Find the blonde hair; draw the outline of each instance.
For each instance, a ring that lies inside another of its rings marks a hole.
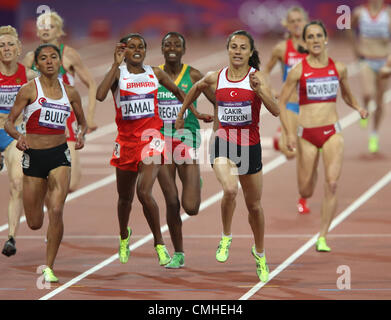
[[[14,36],[18,41],[18,34],[16,29],[10,25],[6,25],[8,26],[1,26],[0,29],[0,36],[5,35],[9,35]]]
[[[281,24],[285,27],[287,27],[287,23],[288,17],[291,12],[297,12],[301,13],[304,19],[308,22],[309,20],[308,14],[306,10],[303,8],[299,6],[293,6],[287,10],[286,15],[284,19],[282,19]]]
[[[49,11],[51,12],[47,12],[43,13],[39,16],[38,17],[36,23],[37,28],[39,28],[39,26],[45,24],[48,20],[46,19],[51,19],[59,30],[60,30],[60,35],[58,36],[64,36],[65,34],[64,29],[63,31],[64,23],[63,19],[59,16],[57,12],[53,11]]]

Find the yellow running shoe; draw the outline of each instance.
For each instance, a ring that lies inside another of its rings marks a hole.
[[[366,119],[361,119],[359,120],[360,126],[361,128],[366,129],[368,126],[368,118],[364,118]]]
[[[158,244],[155,248],[156,251],[158,256],[159,262],[160,265],[163,266],[167,264],[171,261],[171,258],[165,245]]]
[[[252,248],[251,252],[255,259],[257,270],[257,274],[261,282],[262,282],[266,283],[268,279],[269,275],[269,269],[267,264],[265,255],[262,256],[264,257],[261,257],[257,255],[255,245]]]
[[[59,281],[57,277],[54,275],[53,270],[48,267],[43,270],[43,272],[44,278],[46,282],[55,283],[57,283]]]
[[[124,264],[127,263],[130,255],[129,243],[131,234],[132,234],[132,230],[128,227],[128,237],[125,239],[121,239],[121,237],[119,237],[119,243],[120,241],[119,248],[119,258],[120,262]]]
[[[330,252],[331,250],[331,248],[327,246],[326,240],[325,237],[321,237],[317,240],[316,245],[316,251],[321,252]]]
[[[216,252],[216,260],[223,263],[224,262],[228,259],[229,255],[229,249],[232,241],[232,237],[230,237],[222,236],[218,248]]]
[[[368,145],[368,149],[370,153],[375,153],[379,151],[379,139],[377,135],[371,135],[369,138]]]

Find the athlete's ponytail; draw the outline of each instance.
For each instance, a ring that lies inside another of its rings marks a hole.
[[[259,70],[260,66],[260,63],[259,54],[255,47],[253,38],[247,31],[243,30],[238,30],[230,34],[227,40],[227,49],[229,48],[229,44],[232,38],[236,35],[241,35],[246,36],[249,40],[250,44],[250,48],[253,52],[253,53],[249,60],[248,64],[252,67],[258,70]]]

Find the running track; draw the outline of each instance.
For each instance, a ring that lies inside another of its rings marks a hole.
[[[391,299],[391,278],[389,274],[391,229],[390,205],[391,185],[391,142],[387,139],[391,134],[389,105],[391,94],[386,95],[387,109],[381,133],[381,153],[375,157],[367,155],[367,132],[359,128],[356,114],[339,99],[338,108],[344,127],[345,149],[344,166],[338,189],[339,199],[337,215],[328,238],[328,243],[332,248],[332,253],[318,253],[313,249],[320,222],[320,209],[324,180],[322,163],[320,162],[318,184],[310,203],[312,214],[300,217],[295,210],[297,195],[295,161],[288,161],[272,149],[271,138],[280,122],[267,113],[262,116],[261,134],[263,149],[264,176],[263,205],[266,220],[265,245],[271,280],[265,285],[258,283],[253,258],[249,252],[253,243],[242,193],[239,192],[233,223],[233,239],[229,259],[224,265],[215,261],[215,252],[221,233],[220,208],[221,190],[213,172],[207,164],[201,166],[204,183],[201,209],[198,216],[189,218],[185,213],[183,226],[186,266],[179,270],[167,270],[158,265],[149,231],[139,203],[135,197],[130,222],[133,232],[131,240],[131,258],[127,264],[121,265],[116,256],[118,244],[118,225],[116,215],[117,198],[112,167],[109,162],[115,137],[114,114],[111,95],[103,103],[97,102],[96,120],[100,129],[87,137],[86,146],[81,152],[83,175],[79,190],[68,197],[64,212],[65,232],[54,269],[61,282],[48,289],[38,289],[36,269],[45,262],[44,238],[47,220],[41,230],[33,232],[22,221],[17,237],[17,254],[11,258],[0,255],[0,299],[103,299],[180,300],[314,299],[325,300],[368,299]],[[227,60],[224,41],[201,42],[189,39],[184,61],[204,72],[224,66]],[[111,63],[114,40],[101,43],[73,43],[99,84]],[[360,88],[355,66],[350,64],[353,57],[343,41],[331,40],[329,44],[331,56],[350,65],[350,83],[353,91],[359,99]],[[3,170],[0,174],[0,238],[2,247],[7,235],[8,177]],[[165,203],[157,182],[153,191],[161,210],[161,222],[167,247],[173,252],[165,221]],[[351,274],[351,290],[338,290],[337,283],[339,266],[348,266]],[[155,66],[163,62],[158,42],[149,42],[146,63]],[[276,41],[258,41],[261,59],[265,64]],[[279,70],[276,70],[271,82],[278,91],[281,84]],[[200,98],[199,107],[203,112],[212,112],[206,99]],[[77,85],[82,96],[88,93],[78,80]],[[33,47],[24,47],[24,52]]]

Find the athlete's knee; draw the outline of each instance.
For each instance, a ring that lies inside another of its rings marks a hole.
[[[336,194],[338,183],[337,185],[337,181],[329,181],[326,183],[326,187],[329,192],[334,195]]]
[[[21,178],[15,178],[10,181],[10,190],[11,198],[15,199],[18,198],[22,198],[23,183],[23,179]]]
[[[180,203],[178,198],[176,197],[171,197],[173,198],[166,199],[167,215],[170,212],[179,213],[180,209]]]
[[[38,230],[42,227],[43,223],[43,218],[35,218],[33,219],[26,219],[28,227],[33,230]]]
[[[183,201],[182,205],[186,213],[191,216],[197,215],[199,211],[200,201],[196,201],[192,200],[194,201]]]
[[[256,214],[261,214],[263,211],[260,201],[252,201],[254,202],[246,203],[246,206],[250,216]]]
[[[138,188],[137,189],[137,196],[139,200],[142,204],[144,204],[150,201],[152,197],[152,193],[150,189],[145,187],[140,187]]]
[[[238,193],[238,188],[235,184],[235,186],[226,186],[223,191],[224,191],[224,197],[229,200],[234,200],[236,197]]]

